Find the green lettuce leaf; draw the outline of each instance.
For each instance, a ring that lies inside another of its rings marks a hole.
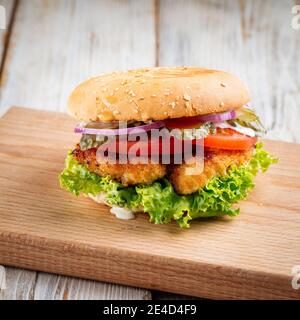
[[[157,224],[170,223],[173,219],[183,228],[189,227],[189,222],[194,219],[228,215],[233,216],[239,214],[239,209],[232,208],[233,204],[246,197],[248,193],[254,186],[253,178],[260,169],[264,173],[270,165],[278,161],[264,150],[261,143],[257,143],[254,155],[248,163],[242,166],[233,166],[228,170],[226,175],[214,178],[209,181],[204,188],[190,195],[185,196],[176,194],[171,183],[166,179],[159,180],[150,185],[141,185],[129,187],[125,187],[120,183],[113,180],[108,177],[101,177],[94,173],[89,172],[86,166],[78,163],[70,152],[66,160],[66,166],[64,170],[60,175],[60,182],[61,186],[76,195],[81,193],[96,195],[100,193],[104,193],[109,204],[127,208],[133,210],[137,210],[141,208],[149,214],[151,222]]]
[[[78,163],[74,158],[70,152],[67,157],[65,163],[65,168],[59,177],[61,187],[64,188],[77,196],[81,193],[86,194],[97,195],[104,192],[109,203],[113,205],[117,205],[121,207],[126,207],[132,209],[134,202],[137,198],[137,194],[135,191],[135,187],[125,187],[120,183],[111,179],[108,177],[102,177],[96,174],[89,171],[86,166]]]

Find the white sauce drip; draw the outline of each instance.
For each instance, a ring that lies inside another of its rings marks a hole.
[[[110,212],[116,216],[116,218],[124,220],[128,220],[136,218],[135,217],[134,213],[131,210],[115,206],[113,206],[110,210]],[[99,194],[95,196],[91,194],[89,194],[90,199],[91,198],[98,203],[105,204],[110,206],[106,199],[105,193],[99,193]],[[142,210],[139,208],[137,208],[137,212]]]
[[[254,130],[250,128],[247,128],[242,126],[235,122],[236,126],[233,126],[226,122],[221,122],[219,123],[215,123],[216,127],[224,129],[229,128],[246,135],[252,137],[256,136],[256,134]]]
[[[124,208],[118,207],[112,207],[110,211],[111,213],[116,215],[116,217],[123,220],[128,220],[136,218],[132,211]]]

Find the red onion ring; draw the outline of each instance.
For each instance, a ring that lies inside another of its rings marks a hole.
[[[237,114],[235,110],[231,110],[222,113],[218,113],[203,115],[197,117],[200,121],[209,122],[221,122],[233,119],[237,117]]]
[[[77,133],[85,134],[100,135],[108,136],[119,135],[136,134],[141,133],[148,131],[152,129],[157,129],[162,127],[166,125],[165,124],[164,121],[157,121],[152,123],[140,126],[127,128],[113,129],[102,129],[86,128],[81,126],[80,124],[75,127],[74,132]]]
[[[104,129],[86,128],[79,124],[75,127],[74,132],[84,134],[101,135],[108,136],[119,135],[136,134],[148,131],[152,129],[157,129],[165,126],[165,121],[157,121],[150,124],[135,127],[115,129]],[[226,112],[210,114],[193,117],[199,119],[199,121],[208,122],[221,122],[232,119],[236,118],[237,114],[235,110],[231,110]]]

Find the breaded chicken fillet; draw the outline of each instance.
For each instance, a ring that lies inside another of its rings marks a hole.
[[[225,175],[227,170],[230,166],[235,165],[239,166],[247,162],[251,157],[253,153],[253,149],[242,151],[218,150],[209,149],[205,151],[206,153],[204,161],[204,166],[203,170],[199,174],[195,174],[191,175],[187,169],[195,168],[195,163],[189,164],[173,165],[168,168],[169,178],[173,185],[177,193],[186,195],[195,192],[200,189],[204,187],[209,180],[216,176]]]
[[[151,184],[156,180],[162,178],[166,175],[166,166],[161,164],[135,164],[131,163],[125,164],[121,164],[103,163],[99,164],[96,159],[96,148],[92,148],[84,151],[80,149],[78,144],[76,148],[73,152],[73,156],[79,163],[84,164],[88,166],[89,171],[93,172],[101,176],[109,176],[114,179],[120,182],[125,186],[135,185],[140,184]]]
[[[165,177],[168,171],[169,178],[178,194],[190,194],[205,186],[209,180],[218,175],[225,175],[228,168],[233,165],[241,165],[248,161],[252,156],[253,150],[241,151],[220,150],[212,149],[205,151],[204,167],[201,172],[191,175],[190,169],[195,167],[195,163],[189,164],[174,165],[150,164],[121,164],[103,163],[99,164],[96,159],[96,148],[92,148],[84,151],[77,145],[76,149],[73,151],[73,155],[78,162],[87,165],[90,171],[96,173],[101,176],[108,176],[120,182],[125,186],[141,184],[150,184],[159,179]]]

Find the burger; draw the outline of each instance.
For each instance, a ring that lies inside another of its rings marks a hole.
[[[257,115],[249,105],[249,94],[247,88],[240,79],[226,72],[195,67],[178,67],[166,68],[160,67],[109,73],[89,79],[75,88],[68,101],[68,112],[80,121],[75,128],[79,142],[69,153],[65,162],[65,168],[59,176],[61,186],[77,196],[82,194],[111,207],[110,211],[120,218],[127,219],[133,218],[135,213],[143,212],[149,215],[150,223],[163,224],[175,221],[182,227],[189,227],[191,220],[210,217],[235,216],[240,212],[234,204],[245,198],[254,186],[253,180],[258,171],[265,172],[270,165],[278,160],[264,150],[259,138],[265,131]]]

